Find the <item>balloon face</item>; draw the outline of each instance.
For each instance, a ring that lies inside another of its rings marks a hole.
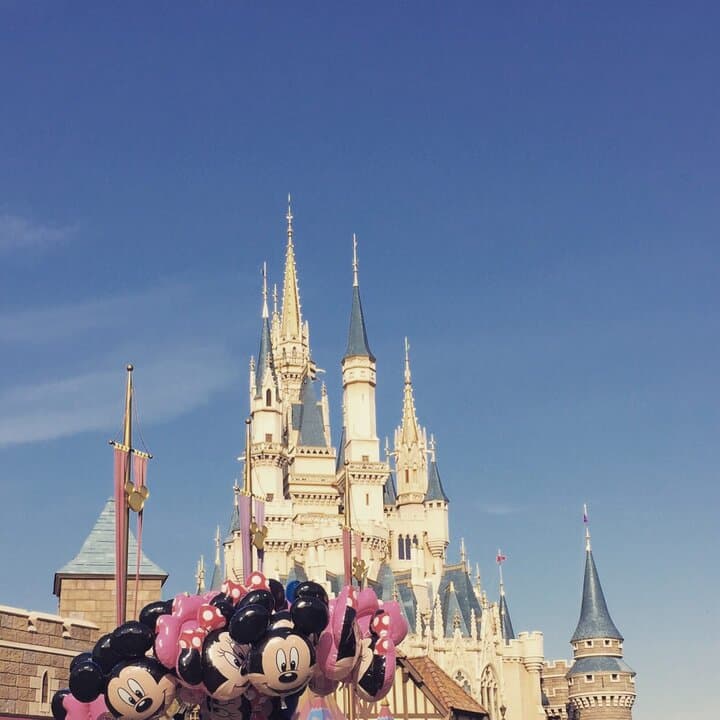
[[[249,670],[249,678],[255,689],[265,695],[279,697],[298,692],[305,688],[312,676],[315,663],[315,654],[311,645],[305,637],[287,628],[282,628],[269,633],[260,644],[252,648],[250,655]]]
[[[161,713],[171,704],[175,697],[175,681],[165,668],[153,659],[143,658],[130,663],[121,663],[115,667],[109,677],[105,696],[107,707],[114,716],[122,720],[147,720]]]
[[[229,701],[240,697],[246,691],[249,681],[247,663],[250,646],[237,644],[230,636],[228,631],[224,629],[210,633],[205,641],[203,648],[203,683],[210,697],[218,700]]]

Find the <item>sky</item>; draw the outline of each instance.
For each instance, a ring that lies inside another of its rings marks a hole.
[[[121,432],[125,363],[133,362],[141,444],[152,452],[143,544],[149,556],[170,573],[165,596],[193,589],[196,561],[213,559],[215,526],[227,529],[248,407],[248,361],[260,344],[260,267],[267,260],[271,283],[282,281],[287,193],[292,192],[300,294],[315,360],[326,372],[336,444],[342,403],[339,362],[345,348],[351,295],[352,232],[358,235],[361,290],[371,348],[378,359],[378,429],[391,437],[402,409],[403,338],[408,335],[418,418],[436,438],[438,463],[451,506],[452,560],[462,538],[491,598],[497,597],[496,548],[507,554],[504,575],[514,629],[544,631],[546,658],[568,658],[580,604],[584,558],[582,504],[589,505],[594,554],[611,613],[625,640],[625,659],[638,672],[635,720],[707,713],[714,702],[720,631],[717,522],[720,415],[720,243],[719,9],[712,3],[339,3],[27,2],[0,0],[0,484],[0,603],[54,612],[53,573],[76,554],[112,490],[112,457],[107,441]]]

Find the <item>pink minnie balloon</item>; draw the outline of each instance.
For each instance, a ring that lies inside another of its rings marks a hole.
[[[194,628],[197,623],[197,614],[199,609],[206,601],[204,596],[193,596],[181,594],[175,597],[173,603],[172,614],[162,615],[157,619],[156,628],[156,637],[154,645],[155,655],[160,662],[167,668],[174,669],[176,665],[179,649],[179,640],[183,631]]]
[[[390,617],[389,629],[389,633],[396,646],[400,644],[406,636],[409,628],[407,621],[398,602],[396,601],[385,601],[382,605],[382,610]]]
[[[53,702],[53,714],[56,720],[98,720],[101,716],[105,715],[109,712],[105,700],[104,695],[100,694],[96,699],[91,702],[85,703],[78,700],[68,691],[60,691],[58,699],[59,703],[54,699]]]
[[[371,638],[362,640],[362,648],[360,660],[353,675],[357,695],[368,702],[374,702],[383,698],[389,691],[392,685],[395,671],[396,659],[396,649],[391,634],[391,627],[392,621],[389,615],[380,609],[371,620],[369,630]]]
[[[359,630],[356,623],[358,596],[358,591],[352,586],[345,586],[335,601],[331,606],[330,622],[319,638],[317,650],[318,665],[328,680],[343,681],[347,679],[357,663],[361,651]]]
[[[366,588],[358,593],[357,602],[357,622],[360,629],[361,637],[365,638],[369,637],[369,626],[372,618],[380,606],[377,596],[371,588]]]

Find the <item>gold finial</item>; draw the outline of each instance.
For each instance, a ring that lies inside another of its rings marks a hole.
[[[353,287],[357,287],[359,285],[358,278],[358,268],[357,245],[357,240],[356,235],[357,234],[353,233]]]
[[[288,208],[286,216],[287,222],[287,227],[288,243],[292,243],[293,233],[293,229],[292,225],[293,217],[291,205],[291,195],[292,194],[288,193]]]
[[[268,318],[268,306],[267,299],[268,295],[267,282],[267,269],[266,262],[263,262],[262,273],[263,282],[262,291],[263,304],[262,309],[262,318],[264,319]]]
[[[410,347],[407,335],[404,340],[405,350],[405,371],[404,375],[405,383],[408,384],[411,382],[411,377],[409,357],[409,349]]]

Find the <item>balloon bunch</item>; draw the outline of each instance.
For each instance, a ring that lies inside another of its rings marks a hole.
[[[361,698],[372,701],[382,698],[391,688],[395,665],[395,647],[407,633],[407,624],[396,602],[379,602],[372,589],[360,592],[350,585],[331,601],[322,586],[313,582],[292,582],[285,588],[278,582],[254,571],[243,585],[227,579],[220,591],[193,596],[182,594],[171,600],[154,602],[142,609],[138,621],[127,622],[100,638],[91,652],[79,654],[71,663],[68,689],[59,690],[51,700],[54,720],[151,720],[170,711],[173,705],[182,709],[199,704],[202,720],[291,720],[299,696],[309,684],[316,696],[332,693],[341,682],[353,685]]]

